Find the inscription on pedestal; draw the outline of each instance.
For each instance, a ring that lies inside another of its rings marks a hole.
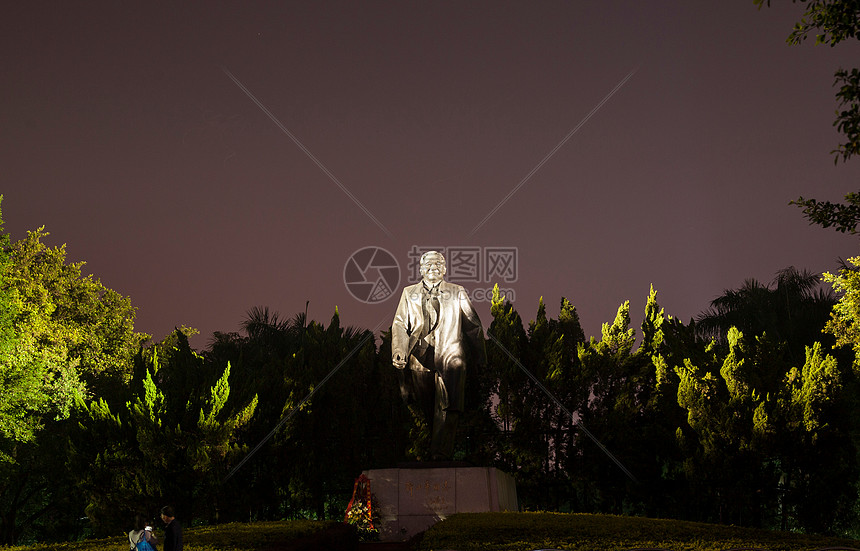
[[[430,469],[426,470],[401,470],[399,477],[400,481],[399,514],[424,514],[435,513],[443,516],[455,513],[455,499],[453,474],[450,469]]]
[[[364,472],[371,481],[371,488],[382,516],[381,536],[383,540],[404,540],[424,530],[453,513],[517,510],[516,488],[512,476],[493,468],[465,467],[447,467],[442,468],[390,469],[372,470]]]
[[[417,504],[421,503],[425,506],[419,511],[415,511],[415,513],[425,513],[427,508],[439,513],[450,514],[454,512],[454,499],[451,482],[446,479],[441,481],[437,480],[431,480],[428,476],[423,482],[419,480],[417,483],[411,480],[401,482],[403,489],[408,495],[410,499],[400,500],[402,502]]]

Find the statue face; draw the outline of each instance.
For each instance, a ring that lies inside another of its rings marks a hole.
[[[429,253],[424,258],[420,266],[420,272],[425,282],[430,286],[435,285],[441,281],[446,273],[446,265],[443,257],[437,253]]]

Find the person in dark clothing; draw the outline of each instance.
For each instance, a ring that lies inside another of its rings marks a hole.
[[[174,510],[172,506],[166,506],[161,509],[161,518],[165,525],[165,532],[163,546],[163,551],[182,551],[183,547],[182,536],[182,527],[175,518]]]

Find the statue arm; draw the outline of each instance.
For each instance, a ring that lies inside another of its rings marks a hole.
[[[405,288],[398,305],[392,325],[392,364],[399,369],[404,369],[407,363],[409,352],[408,347],[410,326],[409,325],[409,314],[407,293]]]

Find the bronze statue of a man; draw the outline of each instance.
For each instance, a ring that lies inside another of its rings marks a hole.
[[[414,403],[432,425],[431,458],[435,461],[452,459],[456,427],[464,408],[467,354],[471,351],[478,368],[486,363],[485,343],[481,322],[462,286],[445,281],[446,267],[443,255],[433,250],[423,254],[420,260],[420,272],[424,281],[404,288],[392,325],[392,363],[398,370],[402,397],[408,403]]]

